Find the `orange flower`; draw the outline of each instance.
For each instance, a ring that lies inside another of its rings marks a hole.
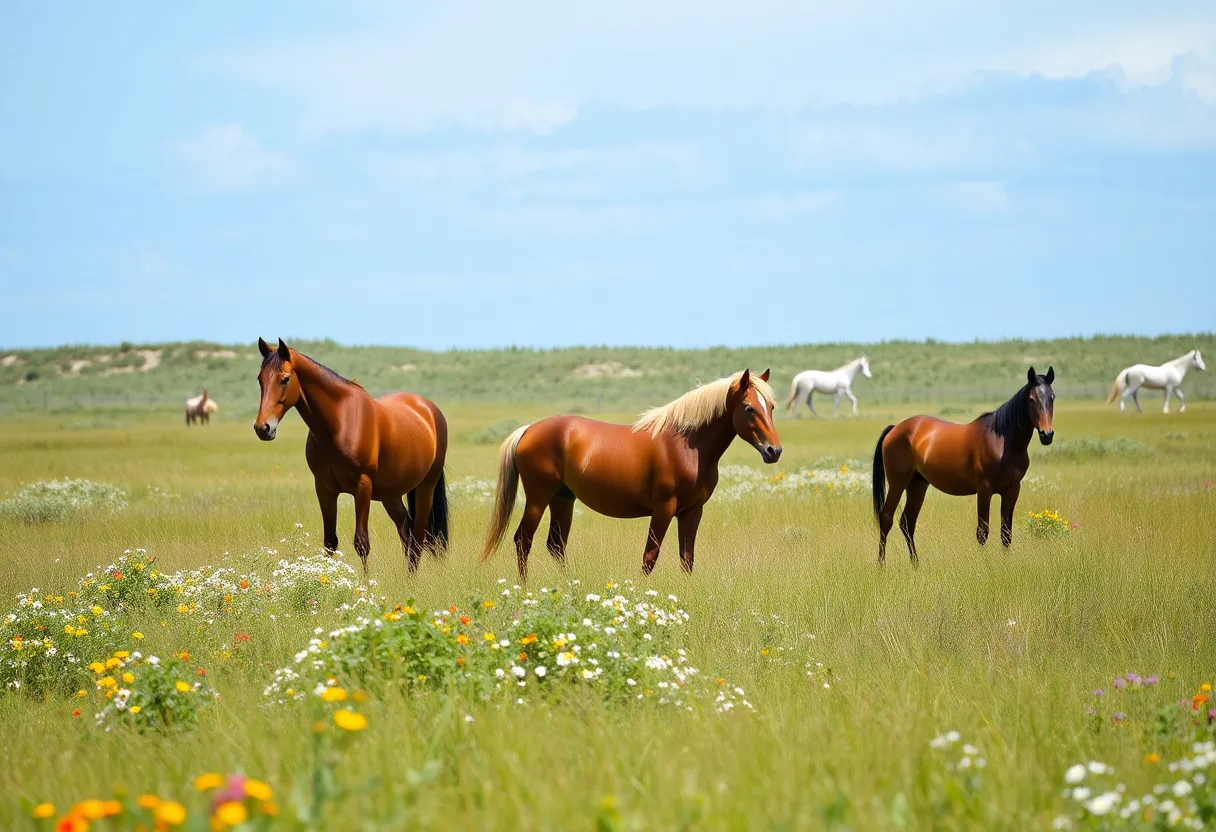
[[[249,589],[249,581],[242,579],[238,584],[241,589]]]
[[[1197,693],[1192,700],[1193,709],[1197,711],[1201,709],[1202,706],[1210,701],[1206,695],[1202,693]]]
[[[492,600],[487,600],[483,602],[483,608],[487,609],[492,608],[497,604]]]
[[[456,662],[458,667],[463,667],[466,662],[464,657],[457,657]]]
[[[469,616],[460,616],[459,621],[462,625],[466,625],[470,624],[471,620]]]
[[[450,605],[448,609],[450,613],[455,613],[457,609],[458,608],[454,605]]]
[[[466,634],[461,633],[456,636],[456,641],[461,644],[468,644],[469,640]]]
[[[58,821],[55,827],[56,832],[87,832],[89,825],[88,821],[84,818],[76,814],[69,814]]]
[[[1151,752],[1144,758],[1146,763],[1154,764],[1159,762],[1160,756],[1155,752]]]

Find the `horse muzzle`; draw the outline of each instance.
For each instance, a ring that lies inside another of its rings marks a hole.
[[[255,433],[261,441],[270,441],[274,440],[277,433],[277,420],[254,425]]]
[[[779,459],[782,453],[782,449],[780,446],[766,445],[759,445],[758,449],[764,462],[768,464],[776,463]]]
[[[1054,430],[1050,430],[1044,431],[1040,429],[1038,432],[1041,443],[1045,446],[1051,445],[1054,437]]]

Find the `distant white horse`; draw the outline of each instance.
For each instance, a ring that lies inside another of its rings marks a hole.
[[[201,395],[186,400],[185,405],[186,426],[192,425],[196,418],[203,423],[209,423],[210,415],[218,411],[218,404],[208,397],[208,392],[205,388]]]
[[[1185,398],[1180,386],[1188,370],[1193,367],[1203,371],[1207,369],[1197,348],[1180,357],[1159,366],[1139,364],[1128,367],[1118,374],[1106,403],[1112,403],[1118,396],[1120,411],[1124,411],[1126,399],[1130,396],[1138,412],[1142,412],[1138,399],[1138,393],[1141,388],[1165,390],[1163,413],[1169,413],[1170,394],[1176,394],[1182,403],[1179,412],[1185,412]]]
[[[815,392],[834,394],[834,418],[838,413],[840,398],[842,392],[852,402],[852,414],[857,415],[857,400],[851,391],[851,385],[859,370],[867,379],[872,377],[867,357],[863,355],[833,371],[808,370],[796,375],[792,381],[790,393],[786,406],[790,413],[796,417],[799,402],[805,397],[806,404],[813,415],[817,415],[813,405],[813,396]]]

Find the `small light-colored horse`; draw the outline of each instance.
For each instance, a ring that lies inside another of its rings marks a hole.
[[[834,394],[834,418],[838,413],[840,398],[842,393],[852,402],[852,414],[857,415],[857,400],[851,390],[851,384],[859,371],[867,378],[872,378],[867,357],[864,355],[832,371],[808,370],[798,374],[793,378],[789,397],[786,403],[787,410],[796,417],[799,402],[805,397],[806,404],[813,415],[818,415],[813,406],[813,396],[815,392]]]
[[[210,416],[218,411],[218,405],[214,400],[209,398],[208,392],[205,388],[202,394],[186,400],[185,409],[186,425],[190,426],[196,419],[203,423],[209,423]]]
[[[1185,412],[1185,398],[1180,386],[1188,370],[1192,368],[1207,370],[1199,350],[1195,350],[1159,366],[1153,366],[1142,364],[1133,365],[1119,372],[1106,403],[1111,403],[1118,397],[1120,412],[1125,409],[1126,400],[1130,395],[1138,413],[1142,412],[1138,399],[1138,393],[1141,388],[1164,389],[1164,413],[1169,413],[1169,405],[1171,394],[1176,394],[1181,402],[1180,412]]]

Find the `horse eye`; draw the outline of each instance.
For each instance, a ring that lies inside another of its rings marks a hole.
[[[754,411],[753,407],[749,404],[748,403],[745,407],[746,412],[751,413],[755,412]]]
[[[285,385],[288,384],[290,380],[290,376],[286,376],[281,377],[281,384]]]

